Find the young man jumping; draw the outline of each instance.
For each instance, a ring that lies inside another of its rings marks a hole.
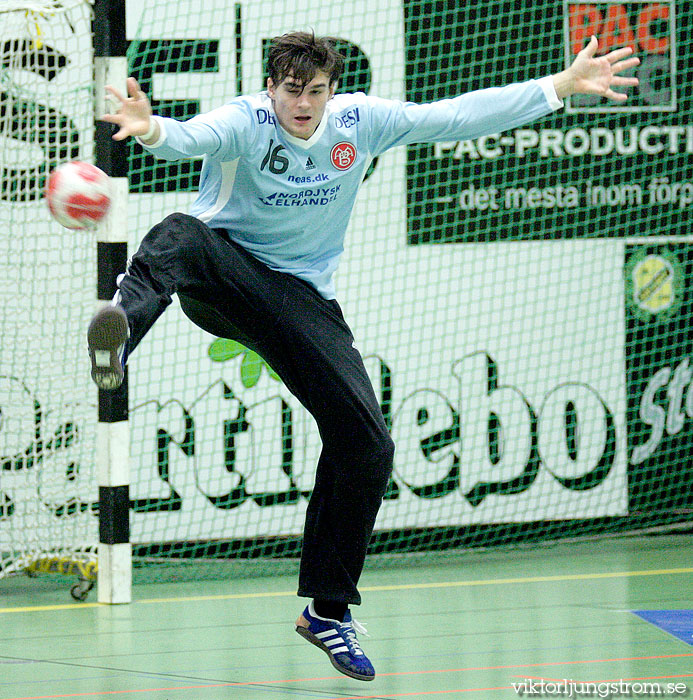
[[[331,40],[297,31],[274,39],[269,50],[267,92],[234,98],[224,106],[184,122],[152,115],[151,103],[133,78],[127,80],[128,96],[107,88],[119,104],[116,113],[101,118],[119,127],[113,137],[117,141],[133,135],[150,152],[163,160],[204,156],[198,195],[189,214],[173,213],[148,232],[120,278],[116,298],[94,316],[87,333],[94,381],[103,389],[114,389],[123,381],[125,360],[177,293],[183,311],[196,324],[213,335],[238,340],[264,358],[315,419],[323,443],[305,524],[297,595],[312,599],[296,622],[296,632],[327,653],[335,669],[365,682],[374,678],[374,668],[358,643],[357,633],[363,630],[352,618],[348,606],[361,604],[358,583],[375,520],[392,471],[394,446],[353,337],[337,302],[333,280],[358,188],[371,161],[391,147],[418,142],[465,140],[503,131],[537,119],[561,107],[563,98],[575,93],[598,94],[621,102],[627,98],[612,87],[637,85],[637,79],[618,76],[639,62],[626,47],[596,59],[597,42],[594,37],[569,68],[555,75],[503,87],[480,90],[428,104],[413,104],[356,94],[335,94],[343,63]]]

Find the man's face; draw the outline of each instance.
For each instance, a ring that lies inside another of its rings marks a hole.
[[[322,71],[318,71],[313,79],[308,83],[303,85],[290,74],[276,86],[268,77],[267,86],[267,91],[273,102],[275,113],[280,125],[292,136],[303,139],[310,139],[321,120],[327,103],[334,95],[336,84],[329,85],[329,76]]]

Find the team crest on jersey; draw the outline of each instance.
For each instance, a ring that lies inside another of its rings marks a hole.
[[[331,161],[334,167],[342,171],[349,169],[354,163],[356,159],[357,153],[355,146],[353,144],[344,141],[337,144],[332,148],[331,155]]]

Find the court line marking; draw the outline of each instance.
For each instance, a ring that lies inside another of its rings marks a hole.
[[[220,688],[239,684],[216,684],[208,685],[168,688],[158,688],[133,690],[99,691],[99,693],[87,693],[34,696],[11,698],[5,700],[58,700],[66,698],[74,698],[98,695],[112,695],[132,693],[155,692],[167,692],[173,690],[186,690]],[[422,691],[391,694],[345,696],[315,698],[315,700],[373,700],[417,696],[468,692],[478,692],[494,690],[510,690],[513,686],[503,686],[490,688],[469,688],[449,690]]]
[[[582,681],[574,679],[560,679],[536,676],[512,676],[514,677],[528,680],[532,680],[554,682],[564,682],[567,680],[578,684],[595,683],[612,683],[620,681],[628,682],[652,680],[662,680],[680,678],[688,678],[693,677],[693,674],[689,673],[687,674],[681,674],[631,678],[606,679],[589,681]]]
[[[373,695],[344,696],[319,698],[315,700],[384,700],[392,698],[412,697],[417,696],[417,697],[441,694],[476,692],[485,692],[497,690],[510,690],[513,686],[498,686],[500,687],[477,688],[450,689],[446,690],[422,691],[399,693],[388,693]]]
[[[527,577],[470,580],[359,587],[362,592],[374,592],[416,590],[501,585],[572,581],[670,575],[693,573],[693,567],[683,567],[679,568],[610,572],[603,572]],[[134,600],[133,605],[191,602],[200,602],[220,600],[244,600],[274,597],[296,597],[295,591],[264,591],[266,592],[188,596]],[[0,614],[69,610],[80,610],[101,607],[108,604],[94,603],[76,603],[65,604],[0,608]]]
[[[228,687],[252,687],[275,686],[281,684],[342,680],[341,676],[258,681],[222,682],[159,688],[144,688],[123,690],[87,692],[68,694],[7,698],[3,700],[58,700],[62,698],[92,697],[102,695],[137,694],[151,692],[166,692],[180,690],[205,689]],[[606,663],[613,662],[693,657],[693,653],[642,656],[570,661],[536,662],[537,663],[471,667],[452,669],[439,669],[419,671],[404,671],[378,674],[379,677],[420,676],[434,674],[513,669],[538,667]],[[379,698],[390,698],[412,696],[418,693],[405,693],[401,694],[380,694],[372,696],[364,696],[325,698],[318,698],[315,700],[365,700]],[[418,691],[419,696],[453,692],[469,692],[501,689],[506,690],[512,687],[508,686],[496,688],[478,688],[437,691]],[[65,662],[45,660],[39,662],[61,664]],[[68,664],[85,668],[91,668],[85,664]],[[531,676],[516,676],[530,680]],[[105,670],[118,670],[101,667]]]

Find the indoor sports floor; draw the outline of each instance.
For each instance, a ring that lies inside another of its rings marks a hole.
[[[371,636],[360,640],[379,673],[373,683],[354,681],[334,671],[325,654],[295,634],[292,622],[303,607],[295,592],[295,575],[236,580],[135,585],[132,605],[101,606],[93,592],[85,603],[73,602],[69,594],[70,579],[51,575],[30,579],[23,576],[0,580],[0,699],[114,698],[150,700],[281,700],[288,698],[308,700],[477,698],[485,700],[519,697],[513,686],[525,685],[525,697],[652,697],[655,682],[670,697],[690,697],[693,692],[693,534],[597,541],[532,549],[480,552],[442,559],[418,558],[416,563],[366,569],[360,585],[365,603],[355,610],[357,619],[366,623]]]

